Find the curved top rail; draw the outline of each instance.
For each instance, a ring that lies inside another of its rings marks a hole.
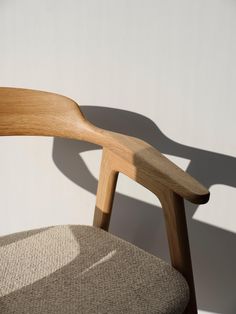
[[[153,147],[145,142],[135,138],[121,134],[104,130],[96,127],[87,120],[82,113],[77,103],[66,97],[57,94],[46,92],[24,89],[2,87],[0,90],[0,136],[17,135],[37,135],[62,137],[86,141],[106,147],[113,152],[115,156],[118,156],[131,166],[137,169],[137,176],[144,176],[150,178],[150,181],[162,184],[188,200],[195,203],[204,203],[208,201],[209,193],[207,189],[185,172],[174,164]]]

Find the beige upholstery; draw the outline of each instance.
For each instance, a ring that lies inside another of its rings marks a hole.
[[[18,233],[0,238],[0,314],[7,314],[18,313],[37,314],[104,313],[182,313],[188,301],[189,295],[188,286],[183,276],[162,260],[100,229],[94,227],[73,225],[58,226]]]

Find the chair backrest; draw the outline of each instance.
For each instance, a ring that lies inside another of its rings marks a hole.
[[[12,88],[0,88],[0,135],[34,135],[57,136],[73,138],[82,138],[85,131],[85,119],[77,104],[72,100],[63,96],[52,93],[22,89]]]
[[[184,275],[190,287],[190,301],[186,313],[197,313],[195,294],[190,253],[183,198],[195,203],[206,203],[209,198],[209,191],[189,175],[175,165],[152,146],[138,139],[98,128],[89,122],[84,116],[75,102],[67,97],[47,92],[13,88],[0,88],[0,136],[23,135],[38,135],[62,137],[86,141],[103,146],[103,154],[101,164],[94,218],[94,226],[108,230],[118,173],[121,172],[143,185],[158,196],[161,202],[164,212],[172,265]]]

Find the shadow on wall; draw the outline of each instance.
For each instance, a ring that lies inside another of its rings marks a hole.
[[[231,314],[236,313],[236,274],[235,270],[236,260],[236,234],[192,219],[198,205],[186,203],[186,211],[190,241],[197,294],[198,307],[202,310],[225,314]],[[153,121],[139,114],[123,110],[103,107],[89,106],[81,106],[81,109],[87,118],[96,125],[109,130],[123,133],[143,139],[155,147],[163,153],[188,159],[191,161],[187,171],[208,188],[215,184],[221,184],[236,187],[236,158],[191,147],[176,143],[165,136]],[[151,253],[159,256],[167,260],[169,259],[168,248],[162,210],[158,207],[122,194],[116,193],[112,216],[109,231],[127,240]],[[79,186],[96,195],[97,179],[90,173],[79,153],[100,148],[96,145],[67,139],[55,138],[53,146],[53,159],[56,165],[62,173]]]

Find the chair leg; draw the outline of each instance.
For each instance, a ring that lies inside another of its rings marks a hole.
[[[185,314],[197,314],[197,308],[195,291],[194,282],[191,259],[187,227],[184,204],[183,200],[180,196],[173,192],[167,189],[160,199],[164,212],[166,226],[169,246],[171,260],[172,266],[180,272],[185,278],[188,283],[190,291],[190,298],[189,303],[185,311]]]
[[[93,226],[95,226],[108,231],[111,214],[112,208],[115,192],[118,175],[118,172],[114,170],[111,166],[111,161],[109,157],[109,152],[104,148],[101,162],[99,179],[97,192],[95,212],[94,215]]]

